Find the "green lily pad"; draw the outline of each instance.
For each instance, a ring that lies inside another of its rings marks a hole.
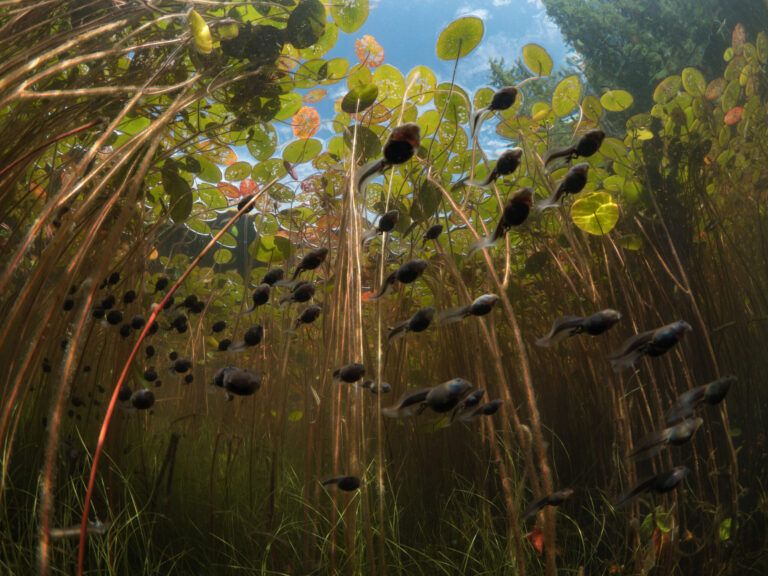
[[[348,34],[352,33],[359,29],[366,20],[369,12],[369,0],[335,0],[331,7],[331,16],[338,27],[344,32]]]
[[[223,248],[218,250],[213,254],[213,259],[216,264],[225,264],[231,261],[233,257],[232,252],[227,249]]]
[[[618,221],[619,215],[619,207],[614,202],[610,194],[606,192],[593,192],[575,201],[571,210],[571,216],[575,225],[585,232],[594,235],[605,235],[613,229]]]
[[[324,5],[318,0],[301,0],[289,16],[285,30],[286,34],[286,40],[292,44],[295,48],[302,49],[307,48],[319,41],[325,31],[326,23],[326,14]]]
[[[275,151],[278,143],[278,139],[277,132],[271,124],[257,124],[250,132],[247,143],[247,147],[252,156],[257,160],[261,161],[270,158]]]
[[[681,76],[682,85],[686,92],[695,97],[700,97],[705,94],[707,86],[706,80],[701,72],[695,68],[688,67],[683,69]]]
[[[300,164],[311,160],[317,156],[322,150],[322,143],[315,138],[295,140],[288,145],[283,151],[283,159],[293,164]]]
[[[632,106],[634,100],[632,96],[629,92],[622,90],[611,90],[601,96],[600,101],[604,109],[614,112],[622,112]]]
[[[730,518],[726,518],[720,523],[718,531],[719,539],[723,542],[729,541],[731,537],[732,527],[732,518],[728,517]]]
[[[548,76],[551,72],[553,68],[553,61],[551,57],[543,47],[535,43],[531,43],[524,46],[522,50],[523,63],[532,73],[538,76]]]
[[[430,68],[420,65],[413,68],[406,77],[405,82],[409,95],[410,101],[417,105],[422,105],[427,103],[433,99],[437,80],[433,71]]]
[[[669,76],[660,82],[655,89],[653,95],[653,101],[658,104],[665,104],[672,100],[678,93],[682,85],[682,82],[680,76]]]
[[[484,24],[482,20],[475,16],[465,16],[454,21],[444,28],[441,32],[438,39],[436,47],[437,57],[442,60],[453,60],[465,57],[477,47],[484,35]]]
[[[229,181],[239,181],[250,176],[252,168],[249,163],[242,161],[229,165],[225,170],[225,178]]]
[[[350,114],[365,110],[374,104],[379,93],[379,88],[375,84],[359,85],[354,88],[343,97],[341,104],[341,110]]]
[[[571,75],[560,81],[553,92],[552,101],[552,109],[558,117],[563,117],[569,115],[578,105],[582,93],[580,78],[576,75]]]
[[[582,108],[584,117],[595,122],[597,122],[602,117],[603,111],[602,105],[597,97],[589,95],[582,100]]]

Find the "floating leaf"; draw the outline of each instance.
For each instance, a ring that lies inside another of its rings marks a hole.
[[[373,75],[373,82],[379,89],[379,99],[385,106],[394,107],[401,103],[405,89],[405,80],[402,74],[396,67],[386,64],[377,69]]]
[[[378,86],[371,84],[356,87],[346,94],[341,103],[341,110],[350,114],[363,111],[370,107],[375,102],[379,92]]]
[[[732,126],[740,122],[745,108],[738,106],[732,108],[725,114],[724,119],[724,123],[729,126]]]
[[[572,112],[578,105],[581,95],[581,83],[578,75],[572,75],[561,80],[555,88],[552,98],[552,109],[557,116],[562,117],[566,116]]]
[[[239,188],[227,182],[222,181],[217,184],[217,189],[225,196],[229,198],[236,199],[240,199],[241,195]]]
[[[475,49],[482,39],[484,34],[484,25],[482,20],[475,16],[465,16],[454,21],[444,28],[439,35],[436,47],[437,57],[442,60],[454,60],[458,58],[463,58]]]
[[[355,41],[355,54],[362,65],[372,69],[378,67],[383,63],[385,55],[383,47],[378,42],[372,35],[365,35]]]
[[[216,251],[213,256],[213,259],[216,264],[225,264],[231,261],[233,257],[232,253],[229,249],[221,248]]]
[[[723,519],[719,526],[718,533],[720,541],[725,542],[730,540],[732,531],[732,517]]]
[[[635,251],[640,250],[643,245],[643,240],[639,235],[635,234],[629,234],[621,237],[619,241],[619,245],[628,250]]]
[[[537,76],[548,76],[551,72],[553,68],[553,61],[546,49],[539,45],[534,43],[523,45],[522,52],[523,63],[530,71]]]
[[[213,42],[211,32],[206,22],[200,14],[196,10],[191,10],[189,14],[189,23],[195,46],[198,52],[205,54],[211,53],[213,49]]]
[[[304,103],[310,104],[318,102],[324,98],[327,94],[327,91],[323,89],[315,89],[311,90],[304,95],[302,99]]]
[[[633,97],[629,92],[622,90],[611,90],[601,96],[600,101],[604,109],[614,112],[621,112],[628,109],[633,103]]]
[[[211,210],[221,210],[227,208],[228,204],[226,199],[218,188],[208,185],[199,185],[197,191],[199,199],[205,204],[205,206]]]
[[[331,16],[338,27],[344,32],[348,34],[352,33],[359,29],[368,17],[369,11],[369,0],[334,0],[331,6]]]
[[[618,205],[614,203],[610,194],[606,192],[593,192],[575,201],[572,207],[571,216],[577,227],[590,234],[595,235],[604,235],[611,231],[617,223],[619,216],[619,210]]]
[[[585,118],[597,122],[602,116],[603,112],[603,108],[598,98],[589,94],[582,100],[582,108]]]
[[[709,83],[705,91],[705,98],[710,101],[717,100],[722,94],[726,85],[726,81],[722,78],[718,78]]]
[[[406,77],[405,82],[407,88],[412,102],[417,105],[422,105],[427,103],[433,99],[437,80],[433,71],[430,68],[420,65],[413,68]]]
[[[258,191],[259,187],[251,178],[244,178],[240,183],[240,195],[244,196],[252,194]]]
[[[431,217],[437,210],[440,204],[442,198],[442,194],[438,188],[431,182],[424,180],[414,195],[414,200],[410,210],[410,216],[415,221],[424,221]]]
[[[184,221],[191,214],[193,203],[191,188],[188,182],[179,174],[174,165],[166,163],[162,171],[162,183],[164,190],[170,197],[170,214],[175,223],[179,223]]]
[[[321,38],[325,31],[326,23],[326,14],[324,5],[318,0],[301,0],[289,16],[285,30],[286,38],[295,48],[302,49],[310,47],[314,44]]]
[[[298,138],[311,138],[319,130],[320,124],[320,116],[318,112],[315,108],[305,106],[299,109],[297,113],[293,117],[292,121],[293,133]]]
[[[252,170],[252,168],[250,164],[246,162],[237,162],[227,167],[225,171],[225,176],[227,180],[235,181],[239,181],[249,176]]]
[[[660,104],[665,104],[672,100],[678,93],[682,85],[682,82],[680,76],[669,76],[660,82],[655,89],[653,95],[653,102]]]
[[[291,411],[288,415],[288,421],[291,422],[296,422],[300,421],[303,417],[303,411],[299,410],[293,410],[295,411]]]
[[[681,76],[682,85],[686,92],[695,97],[700,97],[705,94],[707,85],[703,74],[695,68],[689,67],[683,69]]]
[[[316,139],[301,139],[290,143],[283,151],[283,159],[293,164],[300,164],[311,160],[317,156],[322,150],[322,143]]]

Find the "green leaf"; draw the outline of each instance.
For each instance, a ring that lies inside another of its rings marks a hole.
[[[250,164],[244,161],[242,162],[237,162],[228,166],[225,170],[225,179],[229,181],[239,181],[250,176],[252,168]]]
[[[192,9],[189,14],[189,23],[191,32],[197,51],[203,54],[208,54],[212,52],[213,48],[213,42],[211,32],[206,22],[198,12]]]
[[[561,80],[555,88],[552,98],[552,109],[558,117],[563,117],[569,115],[578,105],[581,95],[581,83],[578,75],[572,75]]]
[[[437,57],[442,60],[452,60],[465,57],[477,47],[484,35],[484,25],[482,20],[475,16],[465,16],[454,21],[444,28],[439,35],[436,47]]]
[[[170,196],[170,214],[175,223],[180,223],[186,220],[192,212],[193,200],[190,184],[173,168],[169,168],[167,164],[163,167],[162,174],[162,182],[164,191]]]
[[[681,76],[682,85],[686,92],[695,97],[700,97],[704,95],[706,90],[707,84],[703,74],[695,68],[688,67],[683,69]]]
[[[373,82],[379,89],[379,96],[382,103],[386,106],[392,108],[400,104],[402,100],[405,89],[405,81],[401,72],[395,67],[388,64],[384,64],[376,69],[373,75]]]
[[[615,226],[619,217],[619,206],[614,203],[610,194],[606,192],[593,192],[575,201],[571,210],[571,216],[576,226],[588,233],[594,235],[604,235],[610,232]]]
[[[335,0],[332,5],[331,10],[331,16],[338,27],[343,31],[348,34],[352,33],[359,29],[366,20],[369,12],[369,4],[368,0]]]
[[[371,84],[357,86],[345,95],[341,103],[341,110],[350,114],[363,111],[373,105],[378,96],[379,90],[378,86]]]
[[[522,53],[523,62],[528,69],[536,76],[548,76],[551,72],[553,68],[553,60],[546,50],[541,46],[535,43],[531,43],[523,46]]]
[[[276,131],[271,124],[257,124],[252,129],[247,144],[248,149],[252,156],[257,160],[262,161],[270,158],[275,151],[278,143],[278,139]]]
[[[618,243],[626,250],[635,251],[642,249],[643,244],[643,240],[639,235],[635,234],[628,234],[620,239]]]
[[[418,189],[415,194],[414,200],[410,210],[410,216],[415,221],[424,221],[431,217],[438,209],[442,195],[440,191],[435,185],[430,182],[425,180]]]
[[[280,111],[273,117],[277,120],[287,120],[293,116],[303,105],[302,99],[300,94],[296,92],[289,93],[291,94],[281,95],[279,98],[281,106]]]
[[[221,210],[227,208],[228,202],[222,193],[215,187],[207,185],[199,185],[197,190],[199,199],[204,203],[206,207],[212,210]]]
[[[226,247],[231,248],[237,248],[237,240],[231,233],[227,232],[222,235],[217,242],[219,244]]]
[[[592,95],[587,95],[582,102],[582,108],[584,117],[595,122],[599,121],[603,113],[603,107],[598,98]]]
[[[732,531],[732,518],[729,517],[724,519],[719,526],[718,533],[720,541],[725,542],[730,540]]]
[[[283,159],[293,164],[300,164],[311,160],[317,156],[322,150],[322,143],[315,138],[295,140],[288,145],[283,151]]]
[[[672,100],[678,93],[682,85],[682,82],[680,76],[669,76],[659,83],[653,93],[653,101],[658,104],[665,104]]]
[[[297,422],[303,419],[303,411],[299,410],[293,410],[295,411],[291,411],[288,415],[288,421],[291,422]]]
[[[621,112],[628,109],[633,103],[633,97],[629,92],[622,90],[611,90],[601,96],[600,101],[604,109],[614,112]]]
[[[266,263],[272,262],[275,263],[285,260],[290,254],[290,250],[283,252],[284,245],[280,247],[276,242],[276,237],[271,235],[266,235],[259,238],[251,243],[248,250],[250,255],[256,260]],[[290,248],[290,242],[287,247]]]
[[[272,158],[258,164],[254,168],[252,174],[253,180],[260,184],[265,184],[276,178],[281,178],[285,176],[287,172],[282,161],[276,158]]]
[[[231,261],[233,257],[232,253],[230,250],[222,248],[217,250],[214,254],[213,259],[216,264],[225,264]]]
[[[430,68],[420,65],[413,68],[406,77],[405,82],[407,89],[408,87],[410,101],[417,105],[424,105],[433,99],[437,80],[433,71]]]
[[[199,162],[201,169],[197,176],[202,180],[211,183],[217,183],[223,178],[219,167],[205,156],[198,155],[193,157]]]
[[[195,218],[191,218],[185,222],[185,226],[193,232],[199,235],[204,236],[211,236],[211,231],[210,227],[207,223]]]
[[[118,128],[121,132],[132,136],[137,134],[147,128],[151,124],[151,120],[146,117],[135,117],[119,125]]]
[[[318,41],[325,31],[326,23],[326,15],[324,5],[318,0],[301,0],[289,16],[285,30],[286,36],[286,40],[292,44],[295,48],[302,49],[310,47]]]

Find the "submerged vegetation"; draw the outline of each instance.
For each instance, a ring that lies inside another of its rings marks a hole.
[[[734,26],[721,77],[708,76],[690,63],[659,80],[646,110],[625,86],[588,85],[576,72],[546,83],[556,65],[541,45],[527,44],[519,57],[531,76],[507,91],[485,87],[471,93],[420,64],[406,73],[388,64],[377,39],[366,35],[356,43],[356,60],[326,57],[341,33],[355,33],[368,16],[368,0],[254,2],[52,0],[6,4],[0,18],[0,357],[2,364],[0,567],[8,574],[762,574],[768,567],[764,546],[767,520],[764,349],[768,314],[768,149],[768,35]],[[435,34],[437,56],[459,67],[484,38],[483,21],[466,15]],[[491,158],[473,128],[482,124],[508,143],[510,149]],[[342,86],[331,120],[314,106]],[[334,133],[326,141],[316,137],[322,124]],[[280,141],[281,126],[290,126],[293,139]]]

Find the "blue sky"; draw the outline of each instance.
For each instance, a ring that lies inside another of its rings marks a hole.
[[[448,24],[460,16],[472,14],[482,18],[485,24],[485,35],[480,45],[469,55],[460,61],[457,77],[458,84],[473,90],[488,83],[488,59],[502,57],[508,62],[517,58],[523,45],[533,41],[541,44],[550,52],[556,65],[565,61],[567,49],[556,25],[548,20],[540,0],[372,0],[368,21],[352,35],[340,34],[337,44],[327,57],[344,56],[354,61],[354,40],[366,34],[372,34],[385,49],[385,61],[406,73],[416,65],[424,64],[437,73],[439,80],[449,80],[453,63],[437,60],[435,46],[440,31]]]
[[[436,73],[439,81],[450,81],[453,63],[439,60],[436,55],[435,46],[441,30],[456,18],[471,14],[479,17],[485,22],[485,34],[479,46],[459,62],[456,82],[470,93],[489,83],[489,58],[503,58],[509,63],[518,58],[525,43],[535,42],[545,47],[553,58],[556,67],[564,63],[569,52],[556,25],[547,18],[541,0],[371,0],[368,20],[353,34],[341,33],[335,46],[323,58],[345,57],[353,64],[357,62],[354,48],[355,40],[369,33],[383,46],[385,54],[384,62],[393,65],[405,74],[415,66],[426,65]],[[333,101],[348,92],[346,82],[328,86],[329,95],[316,105],[324,124],[316,137],[324,141],[334,134],[327,122],[333,117]],[[501,150],[506,144],[496,138],[491,123],[487,123],[479,137],[491,153]],[[293,139],[292,131],[287,123],[276,123],[282,148]],[[300,167],[302,177],[312,169],[308,164]]]

